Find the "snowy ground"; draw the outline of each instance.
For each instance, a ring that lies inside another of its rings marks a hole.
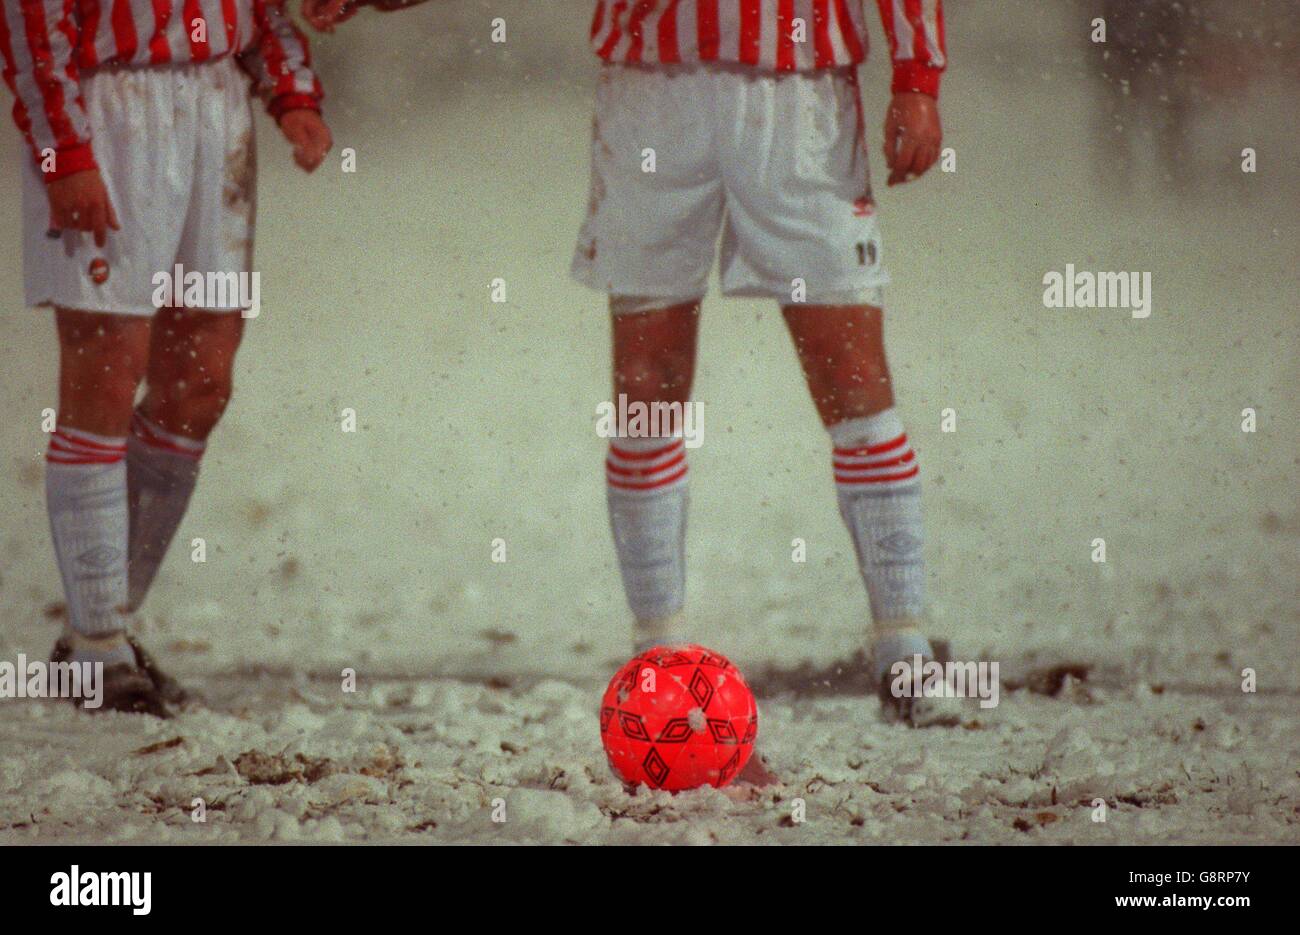
[[[0,722],[0,842],[65,840],[756,841],[1300,841],[1297,436],[1296,128],[1280,83],[1256,86],[1248,105],[1202,113],[1193,151],[1209,167],[1197,190],[1174,196],[1144,176],[1122,197],[1098,185],[1083,55],[1036,40],[1063,27],[1013,16],[1019,36],[956,7],[948,28],[956,69],[945,86],[944,119],[959,171],[880,195],[891,272],[888,339],[901,406],[925,468],[935,628],[961,657],[999,659],[1008,678],[1063,661],[1093,666],[1089,679],[1051,698],[1022,689],[957,729],[916,732],[884,726],[858,678],[835,669],[861,647],[867,608],[834,503],[827,449],[774,307],[712,297],[705,309],[697,397],[706,403],[705,445],[693,453],[689,588],[695,638],[733,657],[760,690],[760,744],[786,785],[754,802],[708,792],[628,797],[605,769],[595,723],[600,690],[627,653],[628,628],[607,531],[594,407],[608,396],[608,328],[600,300],[567,281],[568,253],[585,203],[590,84],[583,13],[549,52],[580,64],[551,71],[524,40],[542,12],[519,6],[514,81],[492,80],[484,49],[463,83],[446,48],[414,61],[439,77],[404,83],[381,20],[363,18],[322,47],[322,72],[356,75],[331,104],[338,146],[357,148],[359,172],[299,178],[271,126],[262,125],[259,245],[264,307],[240,355],[235,402],[213,440],[182,540],[207,539],[206,565],[174,551],[138,624],[142,639],[210,703],[169,723],[78,716],[61,706],[6,701]],[[11,184],[0,198],[0,450],[0,660],[45,653],[58,631],[46,609],[60,598],[41,498],[41,408],[53,405],[54,340],[47,312],[22,311],[17,209]],[[1042,308],[1041,276],[1064,267],[1152,271],[1154,314]],[[880,60],[863,77],[873,126],[883,110]],[[1262,172],[1247,181],[1234,171],[1242,145],[1258,147]],[[17,134],[0,132],[0,165],[17,166]],[[437,18],[433,7],[405,14],[413,35]],[[360,691],[343,696],[336,673],[356,668]],[[339,431],[342,408],[358,411],[358,433]],[[506,279],[508,303],[488,301],[493,278]],[[1257,671],[1259,693],[1239,691],[1244,667]],[[1111,803],[1106,824],[1090,821],[1095,797]],[[1258,432],[1239,430],[1244,407],[1258,410]],[[957,433],[938,430],[945,407],[957,410]],[[808,562],[790,562],[794,537],[807,540]],[[1107,563],[1089,560],[1093,538],[1106,538]],[[207,823],[189,820],[194,797],[207,802]],[[807,822],[791,822],[793,798],[807,801]],[[495,538],[506,540],[508,561],[490,561]],[[506,800],[505,823],[491,821],[495,798]],[[367,55],[394,68],[347,67]]]
[[[605,767],[593,723],[597,686],[548,680],[517,688],[448,680],[387,680],[364,685],[360,696],[340,703],[336,685],[270,672],[204,679],[217,710],[194,712],[168,723],[111,715],[96,721],[54,704],[28,704],[3,732],[24,751],[0,765],[0,842],[79,840],[192,842],[329,841],[660,843],[736,843],[1024,842],[1029,843],[1296,842],[1295,749],[1300,741],[1293,696],[1211,697],[1138,686],[1120,691],[1070,686],[1059,699],[1019,691],[990,713],[973,711],[962,728],[922,731],[883,727],[870,700],[850,696],[770,700],[761,707],[763,745],[785,784],[751,800],[710,791],[627,794]],[[207,821],[193,822],[196,797],[204,799]],[[1105,822],[1093,821],[1098,797],[1108,802]],[[800,799],[804,821],[793,820]]]

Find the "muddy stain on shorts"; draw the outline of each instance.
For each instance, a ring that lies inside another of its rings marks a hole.
[[[243,131],[234,146],[227,153],[225,159],[225,175],[224,202],[227,209],[234,213],[248,215],[252,207],[256,172],[255,152],[252,143],[252,129]]]
[[[240,233],[228,242],[228,249],[242,252],[251,259],[252,243],[252,228],[255,216],[256,154],[251,127],[241,133],[233,147],[226,152],[224,174],[223,203],[226,210],[241,222],[233,228]]]

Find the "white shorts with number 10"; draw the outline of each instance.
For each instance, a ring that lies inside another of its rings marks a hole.
[[[741,67],[713,65],[667,66],[608,65],[602,69],[596,96],[589,209],[573,258],[572,273],[582,283],[610,294],[615,311],[638,311],[703,297],[720,229],[722,234],[720,279],[724,294],[772,297],[782,304],[881,304],[883,286],[889,281],[882,265],[880,234],[869,179],[858,85],[852,68],[777,74]]]

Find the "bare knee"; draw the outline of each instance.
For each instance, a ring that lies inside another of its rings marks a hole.
[[[872,415],[893,406],[893,393],[883,342],[880,310],[867,306],[821,307],[789,307],[784,311],[810,391],[824,423],[830,425],[849,419]]]
[[[226,411],[233,389],[231,370],[217,371],[195,366],[180,373],[170,372],[165,379],[150,383],[142,408],[147,416],[169,432],[198,440],[206,439]]]
[[[820,359],[820,378],[838,392],[846,394],[865,393],[870,394],[889,387],[890,377],[887,363],[882,348],[841,347],[828,348]]]
[[[60,348],[59,399],[59,420],[62,424],[92,432],[113,436],[125,434],[137,390],[145,370],[148,352],[149,324],[147,319],[59,309],[56,316]]]
[[[238,315],[222,315],[187,309],[166,309],[159,314],[151,347],[147,394],[142,406],[145,415],[168,431],[198,440],[205,439],[222,417],[232,395],[234,359],[242,337],[243,321]]]
[[[630,401],[685,401],[689,395],[693,379],[694,359],[693,352],[675,348],[644,348],[625,356],[615,371],[615,388],[618,393],[627,396]]]
[[[653,311],[614,316],[614,385],[616,394],[628,396],[629,401],[655,402],[685,402],[690,394],[695,366],[699,303],[695,302]]]

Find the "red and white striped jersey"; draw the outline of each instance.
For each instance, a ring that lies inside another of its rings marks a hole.
[[[282,9],[282,0],[0,0],[0,52],[4,60],[3,78],[15,95],[14,119],[40,161],[45,150],[56,152],[55,171],[43,173],[47,182],[95,166],[90,132],[78,86],[81,71],[107,64],[138,66],[166,63],[204,62],[234,54],[254,80],[256,92],[265,98],[274,117],[292,108],[318,108],[323,89],[311,69],[307,41]]]
[[[591,41],[599,57],[610,62],[668,64],[702,62],[728,62],[781,71],[807,70],[860,64],[865,59],[868,45],[864,0],[598,0],[591,30]],[[877,0],[894,67],[893,91],[920,91],[937,96],[940,75],[946,64],[942,0]]]

